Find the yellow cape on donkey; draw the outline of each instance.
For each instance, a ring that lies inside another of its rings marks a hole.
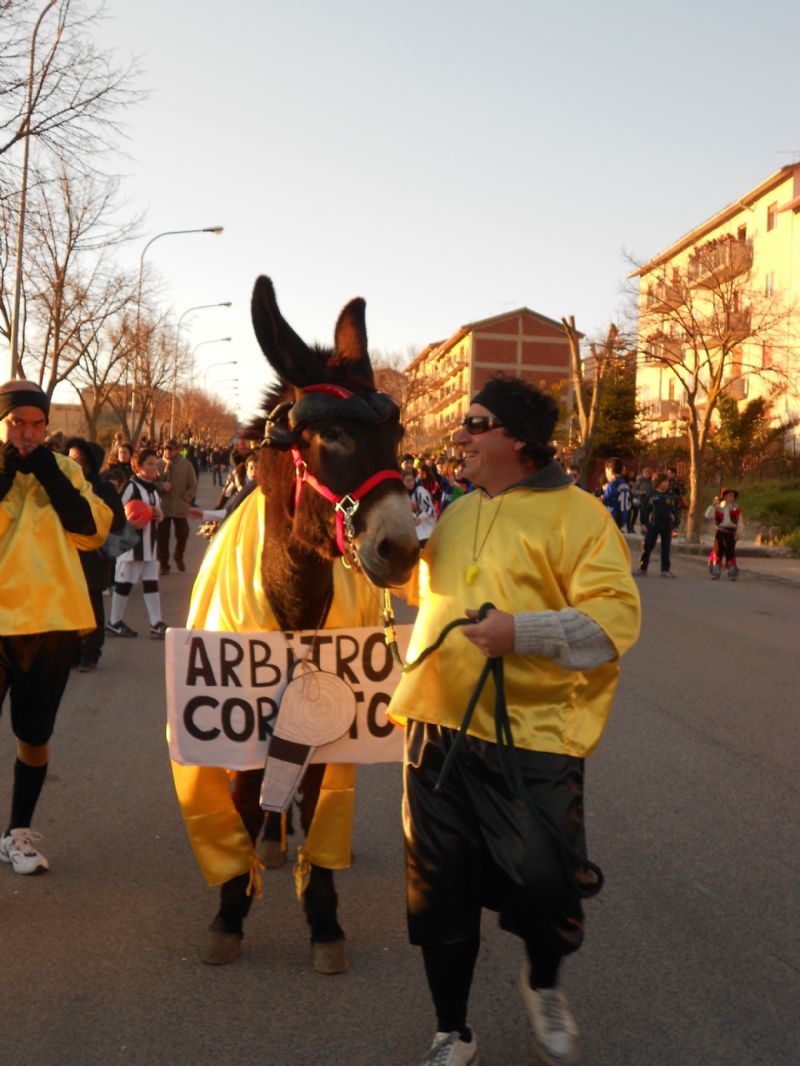
[[[224,523],[206,555],[194,587],[187,625],[192,628],[234,632],[315,630],[380,624],[381,599],[376,588],[405,585],[418,559],[418,542],[397,462],[397,446],[403,433],[396,404],[376,389],[368,353],[363,299],[352,300],[338,316],[333,349],[308,348],[281,317],[270,280],[262,276],[256,283],[252,303],[253,324],[260,345],[281,383],[280,392],[269,397],[266,431],[259,458],[258,487]],[[176,789],[194,852],[209,885],[221,885],[220,909],[211,924],[202,959],[214,965],[233,961],[239,954],[257,866],[255,844],[265,819],[259,801],[263,771],[172,765]],[[351,765],[310,766],[303,783],[302,823],[308,837],[301,851],[300,889],[311,934],[314,968],[320,973],[339,973],[347,968],[345,936],[338,922],[332,871],[350,866],[355,770]]]

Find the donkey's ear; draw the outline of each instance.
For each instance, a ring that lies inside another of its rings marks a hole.
[[[359,297],[350,301],[343,309],[339,316],[335,331],[335,350],[333,359],[329,361],[329,366],[343,367],[368,384],[373,384],[373,374],[369,356],[365,318],[365,300]]]
[[[315,354],[291,328],[283,318],[278,307],[272,282],[267,276],[260,276],[255,283],[251,303],[252,322],[258,342],[267,359],[282,381],[298,387],[319,383],[322,377],[320,362]]]

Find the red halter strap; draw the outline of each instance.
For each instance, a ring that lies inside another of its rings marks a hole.
[[[332,384],[318,384],[316,385],[306,386],[302,388],[303,393],[322,393],[334,396],[340,399],[348,399],[354,395],[351,391],[343,387]]]
[[[295,512],[299,506],[303,484],[307,484],[335,506],[336,518],[336,537],[337,545],[342,555],[346,557],[348,545],[352,542],[355,532],[353,519],[358,509],[361,499],[382,482],[388,480],[403,480],[399,471],[381,470],[372,475],[357,488],[348,494],[338,496],[309,472],[298,448],[294,446],[291,451],[296,470]]]

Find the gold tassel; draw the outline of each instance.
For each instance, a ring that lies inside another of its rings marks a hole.
[[[257,899],[262,899],[263,883],[259,870],[264,868],[263,864],[254,853],[249,872],[250,874],[248,885],[246,891],[247,896],[253,895]]]
[[[296,863],[294,867],[294,872],[295,888],[297,899],[301,900],[308,886],[311,870],[311,866],[304,844],[298,847]]]

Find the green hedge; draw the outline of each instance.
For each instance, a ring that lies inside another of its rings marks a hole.
[[[778,526],[784,534],[790,534],[796,531],[800,534],[800,478],[793,476],[785,479],[773,478],[756,481],[747,481],[735,486],[739,491],[739,503],[741,504],[747,528],[752,531],[754,526]],[[713,497],[719,491],[718,486],[704,490],[703,496],[706,506],[710,503]]]

